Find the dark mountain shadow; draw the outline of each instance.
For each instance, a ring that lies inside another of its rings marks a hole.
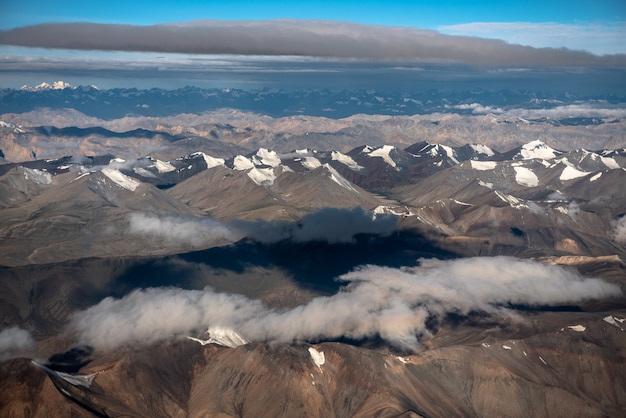
[[[138,259],[121,274],[113,279],[109,288],[111,296],[121,297],[136,288],[171,286],[189,289],[200,289],[208,285],[213,286],[220,290],[211,274],[217,271],[241,274],[253,267],[278,270],[290,277],[302,288],[328,294],[336,292],[343,284],[335,279],[341,275],[351,271],[357,266],[369,264],[392,267],[417,266],[419,258],[433,258],[446,259],[458,257],[453,253],[439,248],[427,239],[414,231],[398,231],[389,236],[363,235],[357,236],[353,243],[330,243],[319,241],[299,243],[288,240],[270,244],[264,244],[249,240],[244,240],[229,246],[221,247],[158,258]]]

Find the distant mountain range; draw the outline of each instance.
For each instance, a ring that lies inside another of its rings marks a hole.
[[[72,108],[90,116],[106,119],[120,118],[128,115],[163,116],[184,113],[200,113],[226,108],[278,117],[301,115],[342,118],[357,114],[407,115],[437,113],[478,114],[496,113],[517,109],[552,109],[564,106],[590,103],[601,104],[612,107],[626,103],[626,97],[611,95],[586,96],[563,93],[500,90],[502,91],[478,90],[459,92],[432,90],[411,93],[364,90],[296,90],[292,91],[273,89],[250,90],[234,89],[206,89],[189,86],[173,90],[158,89],[140,90],[134,88],[101,90],[94,86],[72,86],[62,80],[50,84],[45,82],[33,87],[25,86],[18,90],[12,89],[0,89],[0,113],[24,113],[43,107],[54,109]],[[581,125],[597,124],[593,117],[570,118],[565,123]]]

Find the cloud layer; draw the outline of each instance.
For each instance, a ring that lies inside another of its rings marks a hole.
[[[129,224],[129,231],[131,234],[144,236],[153,239],[157,239],[165,245],[175,245],[188,244],[196,246],[205,245],[223,240],[234,241],[243,238],[231,229],[215,220],[210,218],[178,217],[173,216],[160,218],[155,216],[138,213],[135,213],[128,216]]]
[[[0,44],[33,47],[84,50],[123,51],[198,54],[218,54],[288,56],[305,56],[329,58],[374,60],[421,60],[429,62],[455,62],[476,65],[515,66],[519,65],[532,66],[593,65],[626,66],[626,55],[598,56],[589,53],[564,49],[536,48],[508,44],[504,41],[471,37],[443,35],[437,32],[412,28],[377,26],[328,21],[275,20],[271,21],[203,21],[178,24],[143,26],[85,23],[54,23],[22,27],[0,32]]]
[[[18,356],[23,352],[34,348],[35,342],[31,334],[27,331],[18,327],[12,327],[0,331],[0,360],[6,360]]]
[[[285,240],[297,242],[322,241],[333,243],[349,243],[354,241],[356,235],[363,234],[389,235],[396,229],[397,217],[389,215],[374,215],[358,207],[351,209],[325,208],[319,211],[305,215],[297,222],[236,221],[228,224],[221,223],[211,218],[189,217],[161,217],[139,213],[129,214],[129,233],[159,240],[165,245],[190,244],[196,246],[206,245],[222,240],[234,242],[245,237],[264,243],[273,243]]]
[[[614,221],[613,221],[612,225],[614,229],[614,239],[616,243],[626,246],[626,216],[624,216]]]
[[[571,270],[509,257],[471,258],[451,261],[421,260],[421,267],[398,269],[375,266],[365,266],[338,278],[347,285],[335,295],[315,298],[305,305],[282,311],[269,309],[259,302],[240,295],[217,293],[208,288],[201,291],[166,288],[137,290],[121,299],[107,298],[91,308],[74,314],[68,327],[80,342],[105,350],[127,345],[149,344],[191,334],[210,327],[233,330],[247,340],[287,342],[298,340],[332,339],[340,337],[363,338],[377,335],[393,345],[404,349],[418,350],[421,338],[429,335],[425,320],[434,317],[440,319],[448,313],[467,314],[473,311],[483,312],[505,321],[515,314],[505,307],[510,304],[539,305],[553,305],[577,303],[585,300],[607,298],[621,295],[620,287],[597,279],[584,278]]]

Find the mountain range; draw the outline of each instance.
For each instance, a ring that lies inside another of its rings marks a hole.
[[[327,416],[345,417],[554,416],[619,417],[626,413],[626,188],[626,142],[620,114],[574,118],[527,118],[512,107],[499,113],[478,114],[447,97],[448,112],[406,116],[355,115],[342,119],[223,109],[206,113],[159,113],[147,98],[160,95],[164,107],[172,94],[182,97],[219,97],[221,107],[230,100],[267,100],[279,107],[282,96],[292,106],[300,93],[211,91],[189,88],[176,91],[109,91],[55,84],[2,92],[13,113],[4,113],[0,125],[0,383],[0,415],[15,417],[74,416],[192,417]],[[335,103],[346,93],[308,92],[306,106],[326,106],[319,97],[330,95]],[[408,97],[378,101],[372,92],[351,93],[362,100],[396,105]],[[131,117],[120,103],[140,100],[148,105]],[[34,95],[54,106],[36,109],[27,103]],[[101,106],[106,97],[116,98],[108,111]],[[96,101],[101,113],[86,111]]]

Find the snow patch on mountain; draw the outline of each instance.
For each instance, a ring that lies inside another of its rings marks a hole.
[[[524,202],[524,201],[514,196],[502,193],[502,192],[496,190],[495,192],[498,197],[503,201],[507,203],[512,207],[518,209],[526,208],[528,207]]]
[[[587,172],[586,172],[579,170],[572,166],[568,165],[563,170],[559,178],[561,181],[565,181],[574,179],[586,176],[587,175],[591,173]]]
[[[330,172],[330,177],[334,182],[338,184],[342,187],[348,190],[355,192],[357,192],[357,191],[351,184],[351,183],[344,178],[331,166],[327,163],[322,166],[325,168]]]
[[[489,189],[493,189],[494,187],[493,183],[489,182],[485,182],[481,180],[478,180],[478,184]]]
[[[520,154],[523,159],[539,159],[550,160],[561,154],[559,152],[553,149],[540,140],[537,140],[529,142],[521,147]]]
[[[601,172],[598,173],[590,178],[589,181],[592,182],[597,180],[601,177],[603,173]]]
[[[306,168],[310,170],[312,170],[321,167],[321,163],[317,158],[308,156],[310,157],[305,157],[301,160],[301,164]]]
[[[140,185],[140,182],[130,177],[125,175],[118,170],[109,168],[103,168],[101,172],[107,177],[114,182],[120,186],[128,190],[133,191]]]
[[[321,369],[321,366],[325,364],[325,357],[324,352],[319,351],[312,347],[307,348],[309,353],[311,357],[311,358],[316,366]]]
[[[379,157],[383,159],[386,163],[395,168],[397,164],[390,156],[390,152],[395,149],[395,146],[385,145],[377,149],[371,151],[366,154],[370,157]]]
[[[195,156],[201,156],[204,160],[207,166],[207,168],[213,168],[219,166],[223,166],[225,162],[225,160],[221,158],[216,158],[208,155],[203,152],[197,152],[190,155]]]
[[[52,177],[50,173],[46,171],[37,169],[33,169],[22,167],[24,171],[25,178],[37,184],[44,185],[48,185],[52,183]]]
[[[361,166],[356,163],[356,161],[349,156],[342,153],[336,151],[332,151],[331,156],[332,160],[337,161],[347,166],[353,170],[358,171],[362,170],[364,167]]]
[[[209,338],[205,340],[193,337],[187,337],[189,340],[197,342],[202,345],[215,344],[232,348],[248,344],[250,341],[244,338],[232,329],[220,327],[210,327],[207,331]]]
[[[470,162],[472,169],[477,170],[483,171],[492,170],[497,166],[497,162],[491,161],[480,161],[470,160]]]
[[[614,158],[600,156],[601,161],[607,168],[612,169],[617,169],[621,168]]]
[[[148,178],[156,178],[156,177],[153,173],[142,167],[134,167],[133,170],[133,172],[143,177]]]
[[[238,155],[234,158],[233,163],[233,168],[236,170],[246,170],[254,168],[254,163],[249,159],[241,155]]]
[[[261,147],[253,158],[253,162],[257,165],[264,165],[272,167],[276,167],[281,164],[281,160],[277,153]]]
[[[31,363],[37,367],[42,369],[50,375],[58,378],[65,381],[70,384],[74,386],[82,386],[88,388],[90,387],[94,379],[98,373],[96,373],[85,375],[74,375],[54,370],[44,365],[39,363],[34,360],[31,360]]]
[[[276,178],[273,168],[269,167],[270,168],[260,168],[254,167],[247,172],[247,176],[256,184],[260,186],[268,186],[273,184]]]
[[[486,145],[478,144],[470,144],[470,146],[476,153],[483,154],[489,156],[494,156],[495,154],[493,150],[487,146]]]
[[[571,331],[580,332],[584,332],[586,329],[586,327],[582,325],[571,325],[566,328],[573,330]]]
[[[147,167],[152,167],[156,168],[159,173],[171,172],[172,171],[176,170],[176,169],[173,165],[168,162],[165,162],[157,159],[154,164],[153,164]]]
[[[535,187],[539,185],[539,180],[535,173],[529,169],[525,167],[518,166],[514,166],[516,182],[521,185],[527,187]]]
[[[602,319],[609,324],[613,325],[620,329],[621,331],[625,331],[624,330],[620,324],[623,324],[626,319],[622,318],[618,318],[612,315],[607,316]]]

